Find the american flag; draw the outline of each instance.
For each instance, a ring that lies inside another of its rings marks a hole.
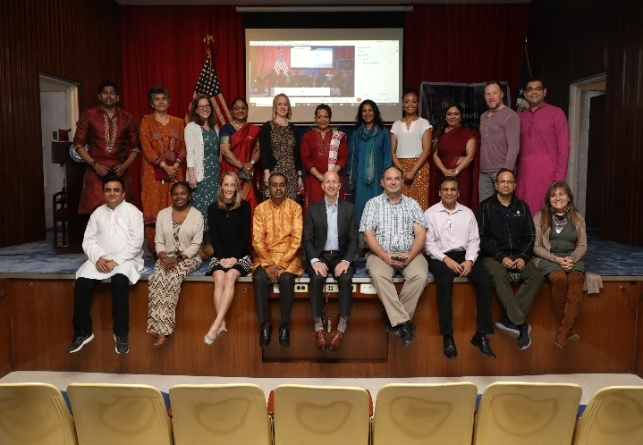
[[[217,128],[221,128],[225,124],[230,122],[232,118],[221,89],[216,72],[214,68],[209,49],[197,82],[195,90],[194,97],[198,94],[205,94],[211,97],[214,108],[213,112],[215,112]]]
[[[274,66],[274,70],[279,74],[286,74],[290,71],[286,63],[282,52],[280,52]]]

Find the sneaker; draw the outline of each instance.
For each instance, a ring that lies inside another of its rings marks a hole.
[[[74,336],[71,343],[67,349],[67,353],[74,353],[82,349],[84,345],[92,341],[94,338],[93,332],[91,334],[83,336],[82,335]]]
[[[118,336],[114,335],[114,339],[116,344],[115,349],[116,353],[121,354],[125,354],[129,352],[128,341],[128,340],[127,336]]]
[[[530,347],[532,342],[530,336],[531,330],[531,326],[526,322],[519,326],[520,332],[517,342],[520,350],[524,350]]]
[[[497,329],[513,338],[518,338],[520,335],[520,331],[518,327],[513,323],[505,316],[496,323],[495,325]]]

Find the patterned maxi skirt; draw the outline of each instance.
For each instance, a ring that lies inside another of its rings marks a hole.
[[[179,262],[174,269],[167,271],[161,266],[161,261],[157,260],[153,274],[149,277],[148,308],[148,321],[147,332],[162,335],[168,335],[172,334],[175,328],[175,313],[179,298],[181,289],[181,284],[187,275],[199,268],[201,262],[199,257],[198,259],[190,258]]]

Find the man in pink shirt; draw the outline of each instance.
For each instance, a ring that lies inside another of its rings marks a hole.
[[[489,109],[481,115],[479,131],[481,135],[480,160],[479,191],[479,201],[481,202],[496,193],[495,187],[496,175],[502,168],[514,170],[520,147],[520,120],[517,114],[503,103],[504,94],[499,83],[495,80],[485,83],[484,94],[485,101]]]
[[[545,102],[547,91],[540,79],[531,79],[527,84],[523,95],[529,104],[529,108],[519,115],[521,126],[520,138],[521,146],[517,168],[519,178],[516,189],[516,195],[528,204],[531,211],[535,213],[544,206],[544,194],[551,183],[555,181],[565,181],[566,177],[570,147],[568,125],[564,112],[559,108]]]

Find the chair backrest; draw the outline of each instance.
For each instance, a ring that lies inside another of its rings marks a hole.
[[[77,443],[73,420],[62,395],[59,389],[52,385],[44,383],[6,383],[0,385],[0,444],[7,445],[73,445]]]
[[[577,422],[573,444],[580,445],[615,444],[623,445],[630,444],[643,444],[643,387],[639,386],[635,387],[615,386],[599,390],[591,399],[581,417]]]
[[[271,425],[267,410],[265,394],[259,386],[252,384],[241,384],[213,385],[177,385],[171,388],[169,392],[172,410],[172,420],[175,445],[187,445],[213,443],[219,443],[229,445],[270,445],[272,441]]]
[[[378,391],[374,417],[372,423],[372,445],[412,445],[429,444],[452,445],[471,445],[477,392],[477,387],[468,381],[460,383],[430,384],[387,384]]]
[[[83,384],[75,383],[68,386],[68,393],[71,402],[79,444],[98,445],[172,445],[171,423],[165,407],[165,403],[159,390],[149,385]]]
[[[571,384],[553,384],[500,382],[489,385],[483,394],[475,421],[474,432],[474,445],[494,445],[510,443],[525,445],[569,445],[571,442],[582,391],[579,385]]]
[[[367,445],[369,438],[369,394],[363,388],[347,387],[329,387],[294,385],[279,385],[274,392],[274,421],[275,445]]]

